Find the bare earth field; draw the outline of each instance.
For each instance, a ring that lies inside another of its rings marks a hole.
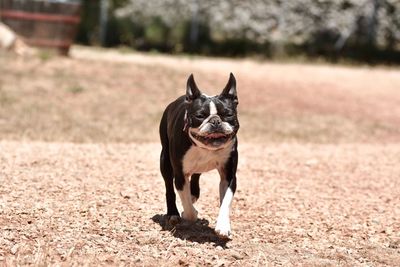
[[[197,205],[201,220],[194,225],[185,223],[174,228],[164,227],[164,186],[157,167],[160,146],[156,144],[142,144],[118,145],[2,142],[0,158],[2,183],[0,221],[2,236],[0,242],[0,258],[6,265],[27,264],[45,265],[57,263],[74,264],[125,264],[155,266],[197,265],[228,266],[302,265],[309,266],[343,265],[352,266],[395,266],[400,260],[400,221],[399,172],[400,145],[341,145],[295,145],[279,144],[260,146],[248,144],[242,145],[238,177],[239,186],[233,206],[232,222],[233,232],[232,241],[219,240],[213,231],[218,210],[218,181],[216,172],[205,176],[201,180],[201,196]]]
[[[323,65],[284,64],[239,60],[175,57],[119,52],[115,50],[99,50],[77,47],[72,52],[71,58],[58,58],[44,54],[28,58],[15,58],[0,52],[0,265],[56,265],[211,266],[398,266],[400,258],[400,70],[394,68],[347,67]],[[218,179],[216,171],[203,175],[200,181],[201,195],[196,205],[200,219],[194,224],[183,222],[174,227],[165,224],[164,184],[158,169],[160,146],[158,142],[158,121],[166,104],[184,92],[186,78],[192,71],[200,87],[210,94],[219,93],[231,71],[237,76],[240,105],[240,119],[238,189],[234,199],[231,218],[233,232],[231,240],[221,240],[213,232],[218,210]]]
[[[78,48],[72,51],[72,58],[43,57],[19,59],[0,54],[0,137],[9,140],[31,140],[73,142],[153,142],[158,140],[158,125],[162,112],[167,104],[185,92],[186,81],[190,73],[194,73],[198,85],[209,95],[220,93],[227,81],[229,72],[233,71],[238,81],[239,107],[241,123],[241,140],[256,142],[291,142],[336,143],[363,142],[400,142],[400,69],[358,67],[318,66],[299,64],[262,63],[249,60],[235,60],[123,54],[113,51]]]

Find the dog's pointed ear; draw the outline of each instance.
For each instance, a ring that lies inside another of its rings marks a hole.
[[[194,74],[191,74],[188,79],[187,82],[186,96],[186,100],[187,102],[191,102],[195,99],[201,95],[201,93],[195,82],[193,75]]]
[[[236,86],[236,80],[233,74],[231,73],[228,81],[226,85],[221,94],[221,96],[225,96],[226,97],[231,98],[236,102],[234,103],[238,103],[237,93]]]

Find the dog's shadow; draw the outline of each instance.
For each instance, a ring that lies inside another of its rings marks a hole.
[[[169,217],[166,215],[157,214],[151,218],[154,222],[159,224],[162,228],[163,231],[170,231],[173,236],[182,240],[188,240],[192,242],[202,243],[212,243],[216,246],[220,246],[225,249],[227,243],[231,239],[225,238],[220,238],[210,226],[209,228],[209,221],[204,219],[198,219],[195,223],[182,220],[178,223],[172,226],[169,222]]]

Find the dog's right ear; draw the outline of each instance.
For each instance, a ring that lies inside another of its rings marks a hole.
[[[187,82],[186,97],[186,101],[190,103],[191,102],[195,99],[201,95],[201,93],[195,82],[193,75],[194,74],[191,74],[188,79]]]

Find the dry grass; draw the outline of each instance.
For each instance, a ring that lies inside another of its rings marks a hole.
[[[400,198],[399,194],[400,158],[400,69],[358,68],[267,63],[244,60],[236,60],[121,54],[115,51],[95,50],[79,47],[73,50],[72,58],[45,56],[16,59],[0,52],[0,189],[0,265],[12,266],[25,265],[45,266],[49,265],[230,266],[396,266],[400,260]],[[218,180],[215,172],[201,176],[201,198],[196,204],[201,219],[195,224],[182,223],[173,228],[165,225],[163,214],[165,210],[163,182],[158,170],[158,122],[165,105],[184,92],[185,81],[189,73],[194,72],[199,85],[211,94],[223,87],[230,70],[236,74],[239,84],[241,130],[238,190],[234,200],[232,216],[233,240],[219,240],[213,231],[218,210]]]
[[[166,104],[183,93],[187,76],[193,71],[200,87],[211,94],[217,93],[224,85],[231,70],[236,74],[239,84],[241,131],[242,140],[254,142],[275,142],[290,141],[328,143],[400,141],[400,105],[400,70],[353,68],[284,64],[258,63],[250,61],[240,61],[180,58],[161,56],[145,56],[138,54],[123,54],[78,48],[74,51],[72,59],[51,57],[46,59],[30,58],[17,60],[8,56],[0,55],[2,62],[0,66],[0,137],[6,139],[81,142],[137,142],[158,140],[156,125]]]
[[[228,242],[218,239],[213,231],[218,210],[218,181],[215,173],[205,174],[201,180],[201,196],[197,205],[201,220],[194,225],[183,223],[172,229],[166,226],[162,215],[165,211],[163,183],[156,164],[160,148],[159,144],[124,144],[119,145],[1,142],[0,173],[2,178],[0,220],[0,260],[7,265],[44,265],[63,264],[117,265],[124,264],[152,266],[206,266],[264,266],[268,265],[301,266],[376,266],[380,265],[395,266],[400,260],[400,199],[398,195],[400,167],[398,161],[400,154],[400,145],[317,145],[271,144],[263,147],[245,143],[240,146],[239,187],[234,201],[232,215],[233,239]]]

